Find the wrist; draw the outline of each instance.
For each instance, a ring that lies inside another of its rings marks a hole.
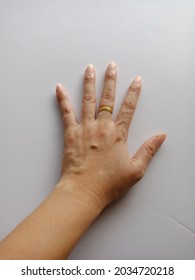
[[[88,207],[96,212],[98,216],[103,209],[105,208],[106,204],[103,199],[100,198],[95,192],[91,191],[91,190],[88,186],[89,183],[87,181],[86,183],[84,179],[81,180],[75,177],[72,177],[64,175],[64,177],[63,175],[55,188],[61,191],[65,194],[71,195],[72,196],[82,203],[87,207]]]

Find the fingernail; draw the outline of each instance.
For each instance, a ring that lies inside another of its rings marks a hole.
[[[163,134],[160,134],[156,136],[156,140],[160,142],[162,144],[166,138],[167,136],[167,134],[165,133],[161,133]]]
[[[56,90],[62,90],[62,86],[59,82],[56,86]]]
[[[137,76],[134,80],[134,81],[136,84],[140,84],[142,80],[143,79],[139,76]]]
[[[116,63],[112,61],[108,64],[107,71],[108,71],[113,74],[115,74],[116,70]]]
[[[63,86],[59,83],[56,85],[56,96],[58,101],[60,102],[66,95],[66,93],[64,92],[66,92]]]
[[[94,72],[95,72],[94,68],[92,64],[89,64],[86,69],[86,73],[89,77],[93,78],[94,76]]]

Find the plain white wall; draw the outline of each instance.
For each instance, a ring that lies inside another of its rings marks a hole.
[[[109,60],[114,60],[118,67],[117,95],[114,116],[119,108],[131,81],[138,73],[143,78],[143,89],[129,134],[129,151],[133,154],[145,139],[157,132],[165,131],[169,136],[151,163],[144,178],[127,194],[106,209],[94,223],[80,241],[70,256],[71,259],[195,259],[195,253],[195,137],[194,84],[195,62],[195,22],[194,18],[195,0],[165,0],[101,0],[58,0],[10,1],[0,1],[0,139],[0,239],[9,232],[45,198],[58,181],[60,176],[63,145],[63,127],[55,96],[55,84],[60,81],[68,90],[78,118],[81,114],[82,83],[84,69],[89,62],[95,65],[97,74],[97,94],[99,100],[102,89],[105,69]]]

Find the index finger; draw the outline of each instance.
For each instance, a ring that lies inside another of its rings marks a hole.
[[[142,86],[141,77],[139,76],[137,76],[130,85],[126,96],[122,104],[115,121],[116,125],[118,125],[124,127],[128,132],[129,127],[133,117],[133,115],[135,111],[137,103],[141,90],[141,84]]]

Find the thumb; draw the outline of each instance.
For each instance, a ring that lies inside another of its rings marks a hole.
[[[166,133],[160,133],[162,134],[155,135],[146,140],[141,146],[136,153],[134,157],[143,169],[145,171],[150,161],[159,148],[166,138]]]

